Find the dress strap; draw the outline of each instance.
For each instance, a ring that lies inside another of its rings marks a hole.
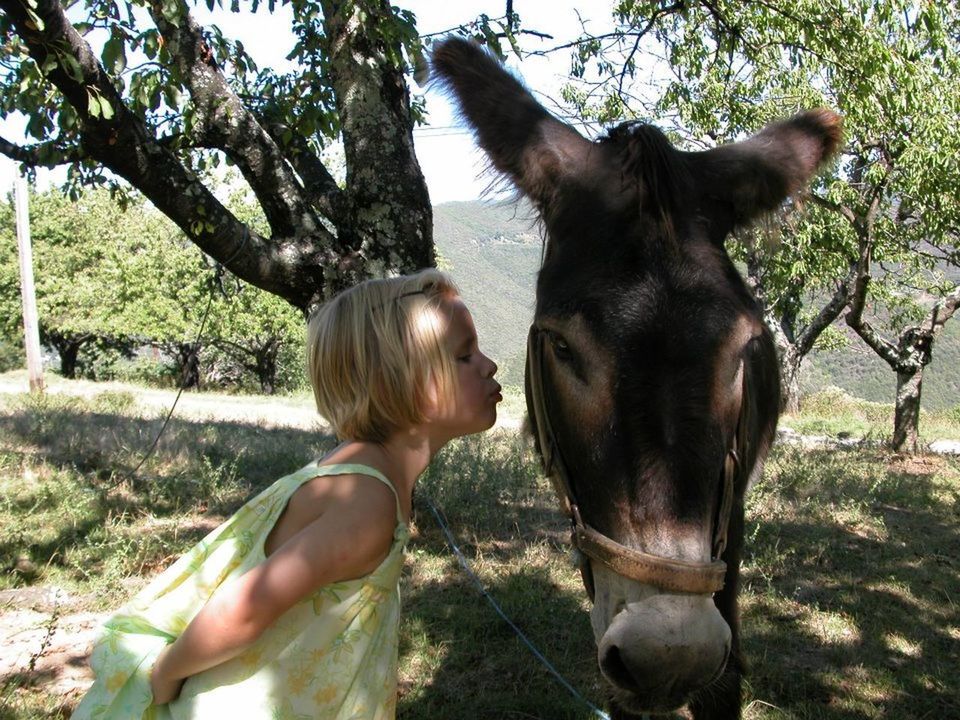
[[[387,486],[395,496],[398,522],[405,524],[399,497],[395,487],[380,471],[366,464],[354,463],[336,463],[325,465],[317,465],[310,477],[352,474],[364,475],[375,478]]]

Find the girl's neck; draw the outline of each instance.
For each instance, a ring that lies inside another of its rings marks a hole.
[[[392,480],[411,493],[416,480],[426,469],[438,449],[433,447],[428,437],[416,429],[413,429],[395,434],[377,446],[392,471],[387,473]]]
[[[333,451],[328,458],[336,462],[358,462],[370,465],[384,473],[395,486],[398,492],[402,491],[409,497],[416,480],[425,470],[436,453],[444,443],[436,443],[423,428],[417,427],[396,433],[383,442],[352,441],[345,443]]]

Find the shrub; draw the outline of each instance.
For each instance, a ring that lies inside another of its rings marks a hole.
[[[22,343],[17,342],[13,342],[7,339],[0,339],[0,372],[6,372],[11,370],[20,369],[25,366],[25,355]]]

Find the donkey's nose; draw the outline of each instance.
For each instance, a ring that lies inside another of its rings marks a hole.
[[[606,678],[616,686],[649,700],[650,704],[664,707],[681,705],[688,696],[712,682],[723,670],[730,651],[731,631],[710,598],[705,596],[659,594],[628,606],[615,617],[598,645],[599,666]]]

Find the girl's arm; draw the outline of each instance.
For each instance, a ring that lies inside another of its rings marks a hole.
[[[319,517],[288,540],[263,563],[253,568],[214,596],[197,614],[180,637],[159,655],[151,675],[155,704],[162,704],[175,698],[185,678],[233,658],[256,641],[271,624],[291,607],[325,585],[338,581],[360,577],[374,570],[389,551],[396,522],[396,503],[392,492],[375,479],[354,475],[337,476],[338,491]]]

